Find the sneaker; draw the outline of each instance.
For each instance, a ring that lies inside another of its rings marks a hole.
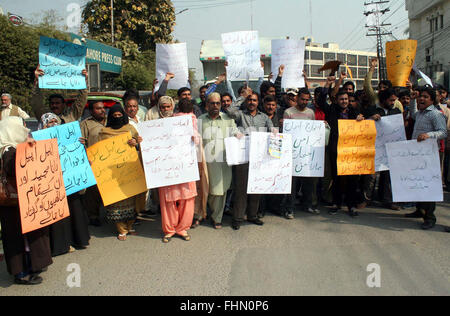
[[[353,209],[350,209],[349,211],[349,215],[352,217],[356,217],[359,216],[359,213]]]
[[[308,208],[307,211],[308,212],[315,215],[319,215],[320,213],[320,211],[318,209],[314,208]]]
[[[284,215],[286,219],[290,220],[294,219],[294,213],[292,211],[288,211],[284,213],[286,214]]]

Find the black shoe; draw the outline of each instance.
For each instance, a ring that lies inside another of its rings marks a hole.
[[[423,214],[419,211],[416,210],[416,211],[412,213],[406,214],[405,215],[406,218],[423,218]]]
[[[37,285],[42,283],[43,281],[42,277],[41,277],[37,275],[31,275],[27,278],[22,279],[16,278],[15,277],[14,283],[21,285]]]
[[[265,214],[265,212],[258,212],[257,217],[260,218],[264,218]]]
[[[264,221],[263,223],[260,219],[256,218],[258,219],[249,220],[247,221],[254,224],[260,226],[264,225]]]
[[[237,231],[238,230],[240,229],[240,224],[238,223],[233,223],[232,226],[233,230]]]
[[[349,212],[349,216],[354,217],[360,216],[358,215],[360,214],[356,211],[352,209],[350,209]]]
[[[424,230],[428,230],[434,228],[434,227],[436,223],[437,222],[429,221],[425,221],[421,226],[422,229]]]
[[[445,232],[450,233],[450,227],[446,227],[444,228]]]
[[[91,226],[100,227],[101,227],[101,221],[97,218],[95,219],[90,219],[89,225]]]

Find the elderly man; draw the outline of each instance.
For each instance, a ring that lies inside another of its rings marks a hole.
[[[29,115],[17,106],[11,104],[12,96],[6,93],[1,95],[0,119],[1,120],[4,118],[11,116],[21,117],[24,120],[29,118]]]
[[[235,121],[226,114],[221,112],[221,96],[217,93],[212,93],[207,97],[206,106],[207,113],[200,116],[202,131],[203,142],[205,153],[209,178],[209,191],[208,204],[212,212],[211,216],[212,224],[216,230],[222,228],[222,219],[226,201],[227,193],[231,185],[232,177],[232,168],[226,163],[224,138],[235,136],[239,138],[243,136],[237,128]]]

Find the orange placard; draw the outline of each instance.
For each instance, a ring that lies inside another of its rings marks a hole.
[[[70,216],[65,187],[64,185],[57,140],[52,138],[51,140],[38,141],[33,145],[25,143],[17,145],[16,158],[16,176],[20,210],[22,230],[23,234],[43,228]]]
[[[337,165],[338,171],[338,175],[356,175],[375,174],[375,149],[376,135],[377,135],[375,123],[373,120],[366,120],[359,122],[355,120],[339,120],[338,124],[339,128],[338,151]]]
[[[388,79],[391,81],[394,87],[405,87],[414,64],[416,55],[417,47],[417,40],[398,40],[400,41],[386,42],[386,62]]]

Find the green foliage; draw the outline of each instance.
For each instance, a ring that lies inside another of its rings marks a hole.
[[[31,109],[29,103],[32,87],[34,80],[34,71],[38,63],[39,38],[41,35],[56,38],[63,40],[70,40],[67,34],[60,32],[54,27],[48,24],[43,26],[34,27],[24,26],[15,26],[10,23],[6,17],[0,15],[0,41],[2,45],[0,52],[0,93],[10,93],[13,98],[12,103],[19,106],[29,113]]]
[[[171,1],[167,0],[114,0],[114,30],[115,46],[123,50],[125,57],[132,56],[136,56],[138,51],[155,50],[155,43],[168,43],[173,40],[171,34],[175,25],[175,10]],[[101,42],[112,43],[111,32],[111,0],[93,0],[87,3],[82,15],[90,37]]]
[[[155,78],[155,52],[150,50],[142,53],[135,59],[124,60],[123,65],[122,72],[120,76],[114,81],[115,90],[125,90],[129,88],[135,88],[139,90],[152,90],[153,79]]]

